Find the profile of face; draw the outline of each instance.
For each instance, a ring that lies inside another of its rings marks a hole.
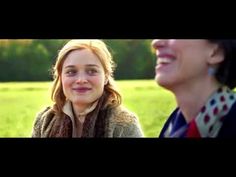
[[[201,39],[203,40],[197,39],[198,40],[190,39],[184,39],[186,40],[179,39],[157,40],[157,39],[152,41],[152,46],[156,51],[157,60],[157,64],[155,68],[156,74],[155,79],[158,84],[169,89],[172,89],[178,86],[200,82],[209,77],[208,71],[210,66],[215,66],[219,64],[223,59],[223,55],[218,52],[219,47],[215,44],[211,43],[207,40]]]
[[[88,49],[82,49],[76,50],[70,52],[67,56],[62,66],[61,80],[64,94],[67,99],[71,101],[73,105],[81,108],[85,108],[89,105],[95,101],[100,98],[103,93],[104,89],[104,85],[106,84],[106,79],[104,69],[99,59],[93,52]]]

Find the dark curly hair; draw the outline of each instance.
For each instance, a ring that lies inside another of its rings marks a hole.
[[[232,89],[236,87],[236,40],[227,40],[211,39],[207,39],[212,43],[214,43],[218,44],[221,49],[223,49],[224,53],[224,60],[220,65],[216,73],[216,78],[220,83],[228,86],[228,87]]]

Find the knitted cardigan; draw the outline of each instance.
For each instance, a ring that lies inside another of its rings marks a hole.
[[[98,116],[95,118],[86,117],[85,121],[83,126],[82,137],[142,137],[144,136],[137,116],[125,108],[120,106],[113,108],[108,108],[104,110],[99,110]],[[56,115],[51,107],[48,107],[38,114],[34,123],[33,131],[32,133],[32,137],[45,137],[43,138],[52,137],[72,137],[72,131],[73,131],[71,119],[65,114],[61,116]]]

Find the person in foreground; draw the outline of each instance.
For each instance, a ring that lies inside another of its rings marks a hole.
[[[177,39],[171,39],[167,40],[152,40],[152,46],[156,51],[157,58],[156,73],[155,79],[159,85],[171,91],[174,95],[177,103],[177,107],[167,120],[162,129],[159,137],[180,137],[184,138],[191,137],[196,138],[207,137],[212,138],[216,137],[221,138],[228,138],[236,137],[236,95],[233,90],[236,85],[236,40],[201,39],[197,40],[188,39],[184,40]]]
[[[121,105],[122,99],[120,94],[115,86],[113,75],[114,67],[114,63],[111,55],[105,43],[100,40],[70,40],[59,52],[56,63],[53,69],[54,81],[51,95],[54,105],[46,108],[37,115],[33,128],[32,137],[143,137],[143,133],[137,116]]]

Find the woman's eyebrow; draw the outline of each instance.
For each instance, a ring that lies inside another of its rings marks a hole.
[[[85,66],[92,67],[98,67],[99,69],[99,66],[95,64],[88,64]]]
[[[76,66],[74,65],[67,65],[69,66],[65,66],[65,68],[74,68]]]

